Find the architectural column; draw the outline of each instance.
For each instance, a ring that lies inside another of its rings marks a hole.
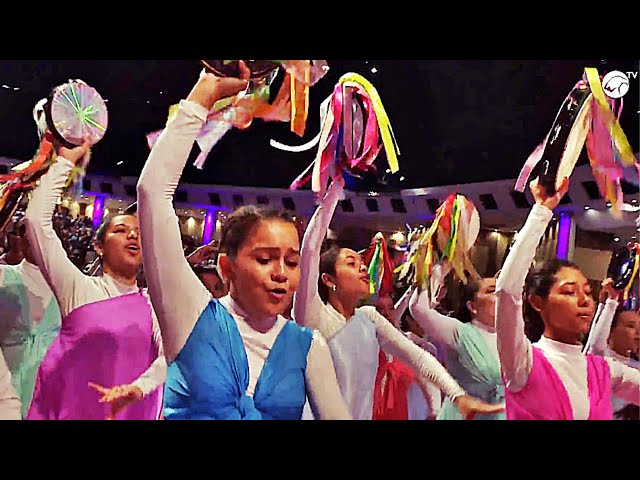
[[[576,224],[572,213],[567,211],[561,211],[558,215],[559,218],[557,228],[557,241],[556,254],[557,258],[570,261],[573,260],[575,246]]]

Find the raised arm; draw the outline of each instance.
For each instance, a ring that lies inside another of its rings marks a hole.
[[[413,291],[413,287],[409,287],[404,293],[394,306],[394,312],[392,322],[397,328],[401,328],[401,324],[402,318],[405,312],[409,307],[412,296]]]
[[[321,420],[351,420],[352,418],[340,391],[330,351],[325,339],[320,332],[314,331],[312,344],[308,354],[306,371],[307,393],[314,418]]]
[[[595,327],[598,322],[604,308],[604,303],[599,303],[596,309],[589,334],[586,342],[583,348],[583,352],[586,353],[594,340],[594,335]]]
[[[447,345],[447,347],[454,348],[456,343],[458,328],[463,323],[454,318],[442,314],[431,308],[429,291],[425,289],[420,292],[417,289],[412,295],[409,307],[412,316],[424,331],[426,336],[437,343]]]
[[[605,301],[604,305],[599,304],[587,342],[584,349],[585,353],[593,354],[603,356],[607,349],[608,339],[613,321],[618,305],[619,292],[615,291],[613,287],[613,280],[608,279],[603,282],[601,295]]]
[[[527,274],[534,259],[538,245],[553,214],[552,209],[556,207],[568,188],[568,180],[565,180],[562,188],[553,196],[547,196],[535,180],[530,186],[537,203],[533,207],[523,227],[518,234],[497,280],[496,289],[496,326],[498,350],[505,386],[513,391],[518,391],[525,386],[531,371],[532,361],[531,343],[526,336],[522,308],[523,291]]]
[[[52,290],[58,302],[63,318],[76,306],[74,300],[75,293],[83,291],[89,280],[71,261],[53,227],[52,218],[56,204],[62,193],[70,173],[74,166],[74,159],[68,159],[62,156],[58,156],[56,161],[40,179],[38,187],[34,189],[25,214],[25,222],[27,237],[31,248],[39,267]],[[74,149],[71,154],[77,154],[79,160],[81,151]]]
[[[603,356],[607,349],[608,339],[615,314],[618,307],[618,303],[616,300],[608,299],[598,315],[594,319],[594,325],[590,333],[584,349],[585,353]]]
[[[158,319],[164,343],[164,352],[169,363],[175,358],[185,344],[199,317],[211,299],[211,295],[192,270],[184,257],[178,220],[173,207],[173,196],[194,143],[214,103],[219,99],[236,93],[242,89],[246,82],[236,79],[221,79],[210,74],[203,73],[186,101],[181,101],[175,117],[168,124],[155,143],[141,174],[137,187],[138,199],[138,208],[145,275],[151,300]]]
[[[293,316],[296,322],[300,325],[319,330],[324,336],[329,336],[324,322],[328,321],[327,316],[322,314],[323,304],[318,292],[320,253],[321,247],[334,213],[343,191],[341,180],[334,180],[308,224],[302,241],[300,270],[301,275],[299,285],[294,297]]]

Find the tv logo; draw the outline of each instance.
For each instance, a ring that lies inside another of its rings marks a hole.
[[[629,91],[629,86],[630,78],[637,79],[638,77],[638,72],[631,72],[611,71],[604,76],[602,84],[605,94],[611,98],[618,99],[624,96]]]

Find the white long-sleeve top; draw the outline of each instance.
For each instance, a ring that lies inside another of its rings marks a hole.
[[[65,317],[74,310],[85,305],[136,292],[140,289],[135,285],[124,285],[118,282],[107,274],[97,277],[84,275],[69,259],[61,241],[53,229],[52,218],[57,200],[61,195],[69,175],[74,166],[72,162],[58,155],[56,161],[45,175],[41,177],[39,186],[34,190],[25,215],[26,229],[30,245],[44,277],[50,286],[58,302],[63,322]],[[158,323],[152,307],[153,331],[153,338],[160,355],[143,374],[132,383],[147,395],[164,383],[166,378],[166,364],[163,352],[163,344]]]
[[[429,411],[429,415],[434,417],[438,415],[442,407],[442,395],[440,389],[432,382],[428,382],[424,389],[420,384],[414,382],[412,385],[408,394],[409,400],[409,420],[418,419],[417,411],[421,411],[418,393],[414,387],[417,387],[424,399]],[[398,329],[400,329],[402,317],[409,306],[412,290],[410,287],[396,303],[394,307],[393,325]],[[426,350],[435,357],[436,353],[433,345],[425,339],[411,334],[411,332],[407,332],[403,335],[420,347]],[[393,356],[389,354],[385,354],[390,362],[393,360]]]
[[[335,180],[327,191],[326,195],[316,210],[308,225],[303,239],[301,251],[301,275],[300,284],[294,298],[293,315],[298,323],[321,332],[328,340],[346,326],[348,320],[330,305],[323,302],[319,295],[318,288],[320,254],[321,246],[339,200],[342,194],[342,186]],[[372,306],[364,306],[356,310],[365,313],[374,326],[380,348],[386,353],[397,357],[416,372],[418,381],[425,390],[429,388],[429,383],[433,381],[452,401],[466,393],[433,356],[409,340]]]
[[[496,327],[498,352],[506,387],[515,392],[521,390],[526,385],[532,366],[532,345],[526,336],[522,308],[523,289],[527,273],[534,259],[537,247],[553,214],[552,211],[543,206],[536,204],[532,209],[509,254],[497,281]],[[584,420],[588,418],[590,409],[587,376],[587,364],[586,357],[582,352],[582,346],[566,344],[543,337],[535,346],[540,349],[558,374],[568,394],[575,420]],[[639,403],[640,372],[620,363],[613,359],[607,358],[611,376],[612,394],[635,404]]]
[[[599,303],[593,322],[593,325],[584,348],[586,353],[604,356],[608,348],[608,340],[614,317],[619,303],[614,299],[607,299],[604,305]]]
[[[21,403],[17,393],[12,383],[12,376],[0,348],[0,420],[22,420]]]
[[[199,318],[213,297],[193,272],[183,254],[178,220],[173,207],[173,197],[193,145],[208,115],[207,110],[198,103],[182,100],[174,119],[169,123],[156,142],[144,167],[138,183],[138,205],[146,280],[164,338],[165,352],[169,362],[173,361],[184,346]],[[312,343],[308,353],[305,376],[309,401],[316,419],[351,419],[340,393],[328,345],[322,337],[314,333]],[[247,354],[250,378],[247,394],[252,395],[268,354],[278,334],[287,320],[280,316],[265,320],[259,324],[249,318],[229,296],[220,301],[235,320]]]

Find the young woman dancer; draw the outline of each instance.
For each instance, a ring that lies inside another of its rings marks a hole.
[[[416,376],[412,369],[395,357],[386,353],[381,350],[379,354],[379,362],[374,391],[373,420],[417,420],[434,419],[441,408],[441,393],[439,388],[430,382],[424,392],[420,384],[416,382]],[[402,316],[408,307],[409,301],[409,296],[405,295],[394,305],[391,295],[379,295],[376,305],[376,310],[399,330]]]
[[[638,402],[638,389],[640,385],[640,372],[616,361],[582,353],[581,337],[588,332],[595,311],[589,283],[577,266],[567,261],[552,259],[537,267],[527,275],[538,245],[559,202],[568,189],[568,178],[554,195],[549,195],[535,180],[530,187],[536,203],[509,253],[496,285],[496,324],[498,351],[505,385],[506,413],[508,420],[587,420],[612,419],[611,393],[633,404]],[[522,309],[523,287],[525,298],[525,315],[528,322],[542,322],[544,331],[542,338],[533,345],[526,337]]]
[[[193,145],[216,100],[236,94],[246,88],[246,80],[218,77],[204,71],[186,100],[181,101],[175,117],[167,126],[154,145],[138,182],[138,200],[146,278],[163,335],[166,355],[169,363],[164,403],[164,419],[300,419],[307,395],[316,419],[350,419],[339,391],[329,349],[321,336],[282,317],[298,284],[300,242],[295,224],[284,212],[257,206],[242,207],[228,217],[222,231],[220,268],[230,287],[229,295],[216,300],[195,275],[183,255],[178,222],[172,203],[175,191]],[[244,79],[248,72],[240,61]]]
[[[416,289],[411,297],[410,312],[429,339],[447,348],[447,369],[466,391],[490,404],[504,404],[504,390],[501,377],[495,329],[495,300],[496,278],[490,277],[477,280],[469,279],[466,285],[462,285],[462,293],[457,318],[443,315],[430,306],[429,292],[425,290],[419,293]],[[441,420],[450,420],[461,419],[461,414],[448,398],[436,419]],[[493,414],[476,416],[476,420],[504,420],[506,417],[504,411]]]
[[[0,347],[11,372],[13,384],[20,398],[22,415],[26,416],[32,399],[38,368],[49,346],[60,330],[61,318],[58,305],[52,291],[37,265],[26,237],[25,225],[22,223],[17,225],[16,234],[25,258],[17,265],[0,265]]]
[[[607,279],[603,283],[599,305],[584,352],[591,354],[612,358],[635,369],[640,369],[639,355],[640,351],[640,316],[636,311],[620,309],[618,304],[620,293],[613,288],[613,280]],[[612,400],[613,414],[615,420],[638,420],[640,408],[614,396]],[[640,398],[640,388],[637,393]]]
[[[69,259],[52,226],[52,214],[74,164],[83,158],[90,146],[86,144],[72,149],[59,147],[57,160],[40,180],[40,185],[34,190],[25,217],[29,242],[39,266],[56,297],[62,317],[61,331],[51,344],[38,370],[33,398],[27,419],[77,419],[81,420],[122,419],[150,420],[158,418],[161,408],[161,393],[157,388],[164,383],[166,365],[162,352],[162,339],[148,299],[136,284],[136,277],[142,261],[137,218],[133,215],[118,215],[106,219],[96,233],[95,248],[102,261],[103,272],[102,276],[87,276],[78,270]]]
[[[380,349],[400,359],[414,371],[421,386],[426,389],[429,382],[435,383],[454,403],[465,417],[470,418],[479,413],[492,413],[503,410],[503,406],[488,405],[467,395],[434,357],[416,345],[399,331],[372,306],[357,307],[369,294],[369,281],[364,262],[358,252],[333,245],[322,253],[323,241],[343,189],[341,180],[334,180],[310,221],[303,239],[301,273],[301,284],[294,298],[294,318],[300,324],[319,330],[327,340],[330,346],[342,394],[354,419],[371,419],[373,411],[374,389]]]

